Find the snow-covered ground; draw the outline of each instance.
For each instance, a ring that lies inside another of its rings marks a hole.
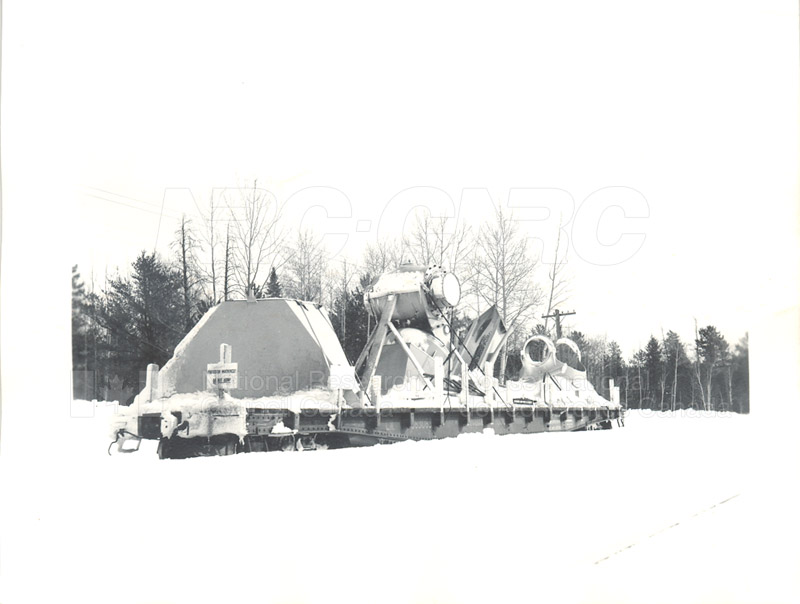
[[[399,602],[793,602],[800,596],[797,507],[793,476],[785,476],[786,458],[797,452],[784,438],[769,439],[769,428],[749,416],[689,414],[629,414],[624,429],[577,433],[504,436],[468,435],[448,440],[330,451],[258,454],[187,460],[158,460],[152,442],[135,454],[106,456],[108,421],[114,406],[82,402],[72,409],[94,417],[63,419],[57,441],[28,434],[32,448],[6,442],[2,459],[2,544],[0,602],[11,604],[30,602]]]

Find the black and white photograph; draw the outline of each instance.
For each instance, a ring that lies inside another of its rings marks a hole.
[[[470,603],[477,602],[762,604],[800,602],[800,440],[797,435],[800,354],[800,6],[788,1],[446,3],[76,2],[2,1],[0,80],[0,493],[0,603],[76,602],[91,604],[267,603]]]

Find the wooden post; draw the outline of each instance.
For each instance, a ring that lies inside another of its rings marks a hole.
[[[434,356],[434,404],[438,404],[441,413],[443,413],[444,401],[444,384],[443,386],[444,374],[443,359],[438,356]]]
[[[615,386],[615,381],[612,377],[609,381],[609,389],[611,402],[614,404],[620,404],[619,390],[619,386]]]
[[[484,389],[487,397],[490,403],[493,403],[495,399],[494,392],[494,381],[492,373],[492,368],[491,363],[487,362],[484,369],[485,385]]]
[[[373,403],[376,408],[376,411],[380,412],[381,405],[382,383],[382,377],[379,375],[373,376],[370,382],[371,397]]]
[[[554,318],[556,325],[556,339],[560,339],[562,337],[561,322],[561,317],[577,314],[575,311],[561,312],[556,308],[552,314],[542,315],[542,318]]]
[[[492,426],[494,426],[494,413],[495,401],[494,380],[491,371],[490,363],[485,363],[484,380],[485,400],[489,405]]]
[[[468,367],[466,363],[462,363],[461,368],[461,402],[466,406],[467,420],[467,424],[469,424],[471,417],[469,403],[469,380]]]
[[[152,402],[160,397],[159,381],[158,377],[159,367],[157,364],[150,364],[147,366],[146,377],[146,384],[145,388],[146,394],[146,402]]]

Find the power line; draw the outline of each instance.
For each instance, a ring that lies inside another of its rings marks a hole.
[[[162,201],[161,215],[159,216],[159,220],[154,247],[154,253],[155,253],[157,246],[158,239],[160,231],[161,222],[163,214],[165,202],[166,200],[166,193],[165,191]]]
[[[122,197],[122,198],[152,206],[157,208],[160,207],[159,204],[120,194],[110,191],[96,187],[86,186],[85,188],[101,192],[110,195],[117,197]]]
[[[136,198],[116,193],[95,187],[86,187],[86,188],[113,196],[122,198],[127,200],[145,204],[159,209],[159,211],[150,210],[145,208],[91,193],[85,192],[84,194],[91,197],[112,203],[136,209],[154,214],[166,216],[176,220],[180,219],[180,217],[172,213],[164,211],[165,201],[164,199],[161,204],[157,204]],[[207,223],[207,219],[197,202],[193,194],[192,199],[197,211],[197,216]],[[242,219],[232,218],[230,219],[215,219],[215,221],[223,222],[230,221],[238,221]],[[185,211],[180,213],[187,214]],[[195,214],[187,213],[192,216]]]
[[[100,196],[89,193],[84,193],[84,195],[100,200],[130,208],[149,213],[156,215],[160,215],[159,213],[151,210],[123,202],[110,199]],[[167,214],[168,218],[178,219],[178,217]]]

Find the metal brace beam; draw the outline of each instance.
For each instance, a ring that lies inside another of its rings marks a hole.
[[[361,356],[364,356],[367,350],[365,371],[362,380],[362,384],[364,388],[368,388],[374,375],[380,355],[382,351],[388,331],[387,326],[391,326],[391,318],[394,312],[396,304],[396,296],[393,294],[388,296],[379,321],[367,346],[366,346],[355,367],[357,371],[361,363]]]
[[[410,360],[415,369],[424,382],[426,387],[432,391],[434,391],[433,384],[425,377],[423,369],[411,351],[403,340],[399,332],[393,324],[389,321],[388,326],[394,335],[398,343]]]

